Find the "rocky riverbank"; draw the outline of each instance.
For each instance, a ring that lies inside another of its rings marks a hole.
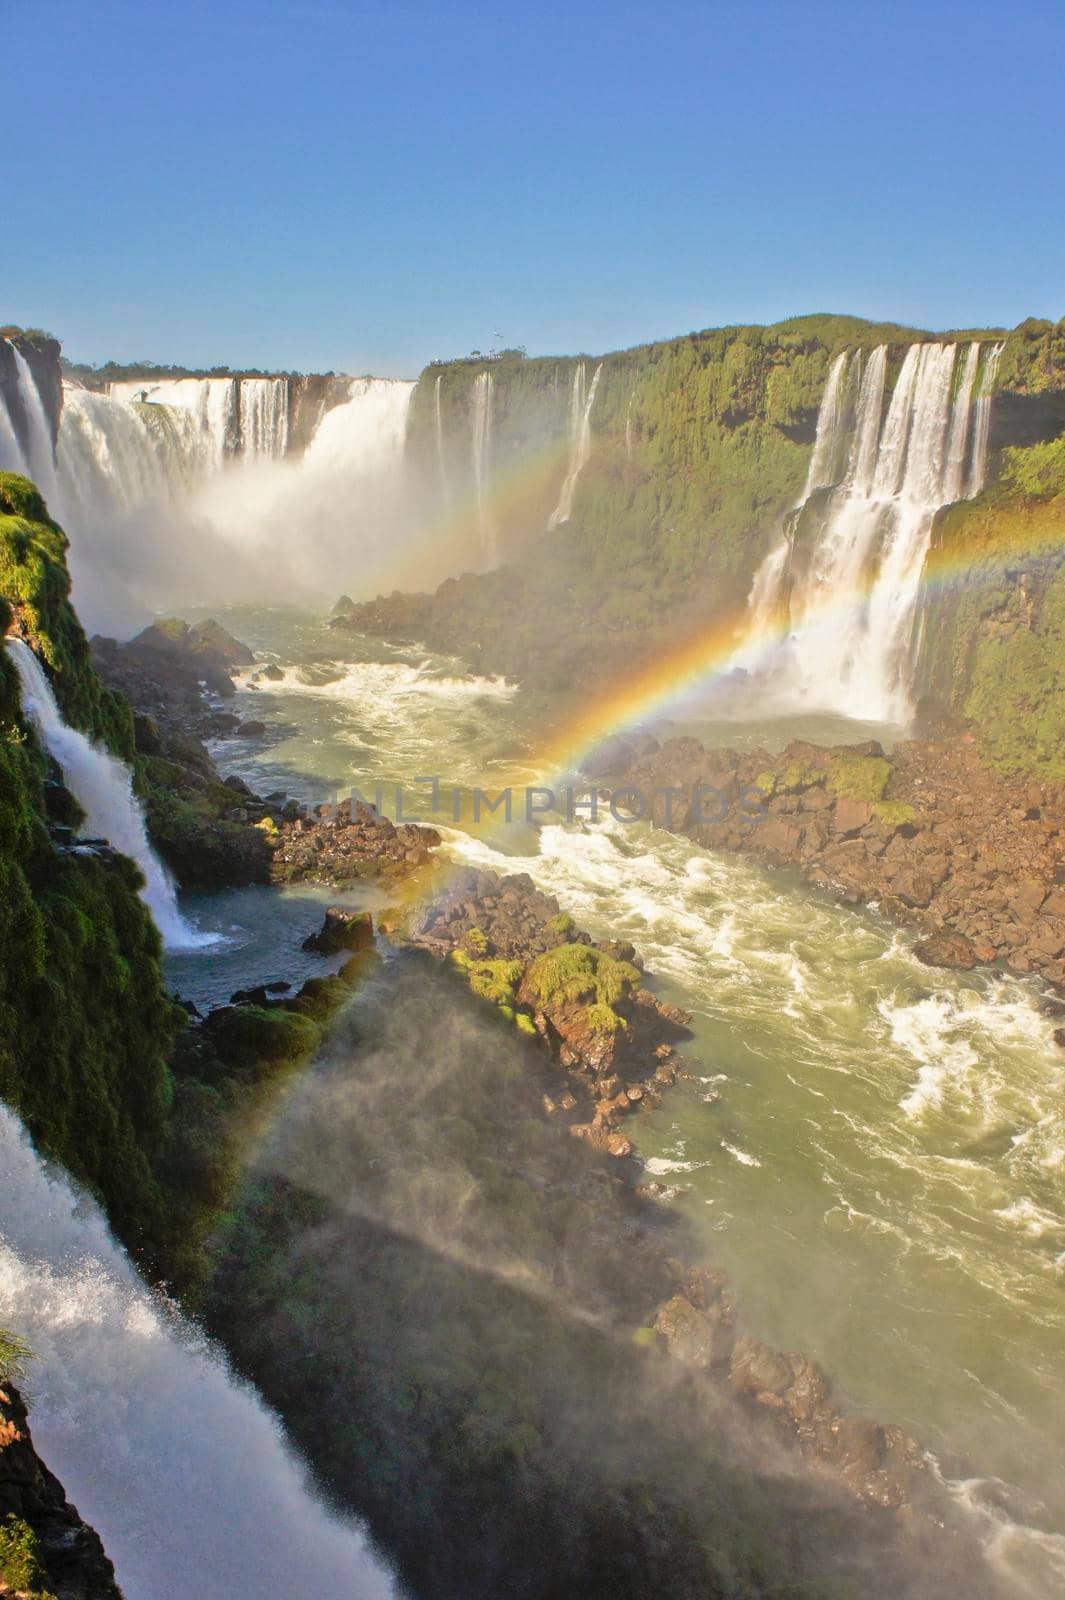
[[[1011,781],[986,769],[970,736],[953,739],[903,741],[888,754],[874,742],[830,749],[795,740],[780,754],[709,749],[691,738],[611,740],[588,762],[590,775],[640,789],[657,824],[687,835],[703,847],[749,853],[772,867],[789,867],[849,904],[873,904],[885,915],[923,933],[917,954],[929,964],[966,968],[999,964],[1014,974],[1035,974],[1057,990],[1065,986],[1065,798],[1060,787]]]

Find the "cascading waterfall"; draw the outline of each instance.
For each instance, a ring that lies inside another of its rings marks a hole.
[[[17,375],[18,394],[28,437],[25,451],[19,446],[13,420],[8,418],[8,428],[15,447],[12,467],[32,478],[46,498],[53,493],[55,486],[55,471],[52,432],[48,417],[29,364],[17,346],[11,344]]]
[[[289,380],[283,379],[185,379],[163,384],[114,383],[106,395],[66,384],[58,448],[58,492],[53,509],[70,533],[76,602],[91,628],[133,629],[162,607],[221,602],[254,595],[319,597],[394,556],[396,535],[403,531],[403,456],[413,382],[364,378],[347,382],[347,398],[324,410],[302,455],[290,454]],[[342,380],[333,380],[332,393],[342,392]]]
[[[107,396],[64,383],[62,416],[57,452],[60,520],[75,523],[84,515],[107,516],[117,510],[130,511],[143,503],[163,498],[169,492],[171,463],[156,431],[144,420],[142,407],[117,403]]]
[[[950,501],[978,492],[985,477],[991,394],[999,346],[988,354],[974,407],[982,351],[973,341],[958,372],[956,344],[923,343],[908,347],[884,416],[888,349],[845,353],[835,359],[827,379],[803,499],[788,520],[785,539],[766,556],[752,586],[749,609],[753,651],[774,615],[787,608],[790,626],[788,698],[803,707],[832,710],[863,720],[900,723],[908,721],[912,637],[920,581],[935,512]]]
[[[10,638],[5,642],[20,678],[24,712],[31,718],[50,754],[63,771],[64,781],[85,814],[85,837],[106,839],[117,851],[135,860],[146,882],[142,894],[167,947],[171,949],[193,949],[216,943],[214,936],[198,933],[180,914],[173,884],[148,842],[143,814],[132,788],[132,774],[123,763],[65,722],[39,661],[24,640]]]
[[[596,367],[590,387],[586,390],[586,363],[579,362],[574,372],[570,409],[570,446],[568,468],[562,485],[558,502],[548,521],[548,531],[570,520],[576,483],[591,453],[591,438],[590,417],[602,371],[602,362]]]
[[[436,448],[437,454],[440,492],[445,503],[450,501],[450,486],[446,463],[441,396],[441,377],[439,373],[435,378],[434,391]]]
[[[972,460],[966,493],[966,497],[973,498],[981,492],[985,483],[993,390],[998,366],[1004,347],[1003,343],[996,343],[988,355],[979,387],[979,394],[976,404],[976,418]]]
[[[497,565],[497,536],[495,523],[486,493],[486,481],[491,459],[492,409],[493,379],[491,373],[485,372],[478,375],[474,382],[471,427],[471,446],[482,560],[487,568]]]
[[[167,407],[182,440],[182,449],[189,462],[191,474],[198,479],[220,470],[227,457],[238,452],[241,439],[241,390],[245,381],[234,378],[186,379],[163,382],[124,381],[110,384],[107,392],[112,399],[125,403]]]
[[[112,1238],[97,1205],[43,1165],[11,1110],[0,1105],[0,1323],[17,1330],[35,1352],[29,1382],[35,1443],[79,1510],[101,1535],[128,1600],[221,1600],[280,1592],[361,1600],[390,1600],[395,1586],[370,1553],[358,1525],[331,1513],[316,1500],[298,1463],[284,1446],[277,1423],[251,1390],[236,1382],[218,1355],[167,1303],[154,1299]]]

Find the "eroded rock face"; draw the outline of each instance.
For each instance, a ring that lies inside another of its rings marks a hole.
[[[60,1600],[122,1600],[113,1567],[96,1532],[85,1523],[67,1499],[63,1487],[40,1459],[33,1445],[26,1408],[16,1388],[6,1383],[0,1391],[0,1524],[11,1515],[26,1524],[36,1535],[39,1561],[48,1587]],[[0,1581],[0,1593],[12,1592]]]

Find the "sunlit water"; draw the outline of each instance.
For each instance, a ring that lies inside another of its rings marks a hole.
[[[991,975],[938,972],[915,961],[911,939],[868,911],[842,908],[785,876],[709,853],[649,826],[553,822],[539,833],[502,829],[493,845],[451,828],[445,846],[457,860],[529,873],[595,933],[632,938],[667,992],[694,1013],[693,1082],[682,1083],[635,1126],[641,1156],[665,1203],[682,1208],[736,1286],[745,1326],[776,1344],[813,1355],[855,1405],[909,1428],[936,1453],[960,1497],[1003,1526],[999,1552],[1026,1594],[1053,1594],[1065,1574],[1065,1476],[1065,1063],[1034,985]],[[218,758],[257,786],[320,800],[331,787],[433,774],[465,785],[482,782],[535,747],[528,709],[509,687],[418,651],[367,647],[359,664],[345,663],[336,633],[296,615],[258,612],[222,619],[286,674],[282,682],[238,694],[236,712],[268,722],[267,740],[220,743]],[[288,974],[295,934],[319,904],[285,901],[287,924],[231,948],[225,985]],[[219,905],[215,923],[204,900],[195,907],[201,926],[256,928],[267,906],[238,895]],[[727,742],[780,744],[788,727],[744,728],[728,723]],[[180,964],[194,987],[194,957]],[[1013,1533],[1014,1521],[1043,1532]]]

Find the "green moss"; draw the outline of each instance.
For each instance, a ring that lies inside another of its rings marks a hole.
[[[892,769],[886,758],[843,753],[833,756],[830,760],[826,776],[829,789],[839,796],[860,801],[874,802],[881,801],[884,797]]]
[[[568,912],[563,911],[550,918],[547,925],[551,932],[563,939],[574,930],[574,920]]]
[[[538,1037],[538,1033],[532,1017],[526,1013],[521,1011],[517,1011],[514,1016],[514,1020],[519,1031],[531,1037]]]
[[[10,1514],[0,1526],[0,1576],[9,1589],[18,1593],[22,1600],[56,1600],[51,1591],[45,1588],[47,1576],[40,1559],[40,1542],[34,1530],[22,1519]]]
[[[49,669],[56,698],[69,723],[108,745],[122,760],[133,761],[134,749],[132,718],[124,698],[103,689],[90,666],[86,637],[69,602],[70,580],[66,564],[67,538],[50,516],[38,489],[24,476],[0,471],[0,594],[19,614],[24,628]]]
[[[586,1018],[587,1026],[594,1034],[613,1035],[626,1026],[623,1019],[607,1003],[597,1002],[587,1007]]]
[[[483,956],[487,953],[488,941],[486,934],[480,928],[474,927],[466,932],[463,943],[466,952],[472,956]]]
[[[916,816],[915,808],[908,803],[896,801],[882,801],[873,804],[873,816],[886,825],[896,827],[913,822]]]
[[[642,979],[638,969],[626,962],[618,961],[587,945],[569,942],[537,957],[526,973],[527,984],[540,1003],[545,1005],[568,1001],[587,1002],[594,1019],[590,1024],[594,1031],[615,1032],[622,1022],[612,1008],[628,996]]]

